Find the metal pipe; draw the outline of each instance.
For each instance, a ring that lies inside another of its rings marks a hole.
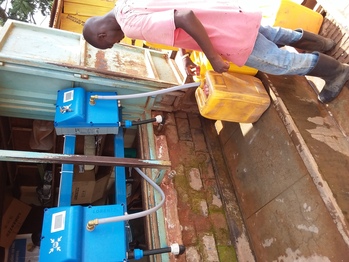
[[[61,164],[66,163],[79,165],[89,163],[87,164],[106,166],[114,166],[137,167],[142,167],[147,168],[158,167],[156,168],[165,167],[171,167],[171,161],[161,160],[144,159],[130,158],[122,158],[103,156],[72,155],[67,154],[45,153],[25,151],[7,150],[0,150],[0,161],[18,162],[41,163],[54,163]]]

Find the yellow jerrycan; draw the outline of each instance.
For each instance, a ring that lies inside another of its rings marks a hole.
[[[230,72],[220,74],[211,70],[206,72],[206,76],[205,79],[195,91],[195,95],[199,110],[201,115],[209,119],[220,120],[243,123],[253,123],[257,121],[270,105],[270,98],[265,88],[260,79],[250,75],[241,74]]]

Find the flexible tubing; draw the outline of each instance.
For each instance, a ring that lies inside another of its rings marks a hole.
[[[165,199],[165,195],[161,188],[143,172],[139,169],[140,168],[135,167],[135,170],[150,184],[160,193],[162,199],[161,200],[159,204],[150,209],[132,214],[128,214],[120,216],[111,217],[98,219],[98,224],[102,224],[121,221],[130,220],[142,217],[149,215],[159,209],[164,203]]]
[[[127,95],[103,96],[97,95],[95,97],[96,99],[107,100],[127,99],[144,97],[157,95],[175,91],[178,90],[185,89],[193,87],[198,87],[200,84],[200,82],[193,82],[195,83],[190,83],[172,87],[159,90],[142,93],[139,93]]]

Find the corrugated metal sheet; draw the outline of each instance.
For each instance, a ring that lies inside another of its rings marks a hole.
[[[55,7],[52,11],[55,17],[51,17],[52,23],[52,27],[73,32],[80,33],[82,32],[83,24],[89,17],[94,16],[98,16],[103,15],[109,11],[114,7],[116,1],[112,0],[56,0],[54,6]]]
[[[105,51],[98,50],[89,45],[82,39],[80,34],[50,28],[40,27],[30,24],[9,20],[0,32],[0,115],[49,120],[53,120],[54,114],[54,105],[57,91],[71,86],[80,86],[90,91],[115,91],[121,94],[127,94],[151,91],[180,84],[182,79],[173,61],[169,59],[166,53],[130,46],[117,45],[112,49]],[[151,109],[155,100],[161,107],[161,98],[140,98],[123,100],[124,116],[130,119],[139,119],[146,109]]]

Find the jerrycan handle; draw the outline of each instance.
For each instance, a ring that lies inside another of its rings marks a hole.
[[[200,85],[198,88],[197,86],[196,93],[197,101],[199,108],[203,108],[205,105],[205,101],[206,103],[207,98],[204,92],[202,87]]]

